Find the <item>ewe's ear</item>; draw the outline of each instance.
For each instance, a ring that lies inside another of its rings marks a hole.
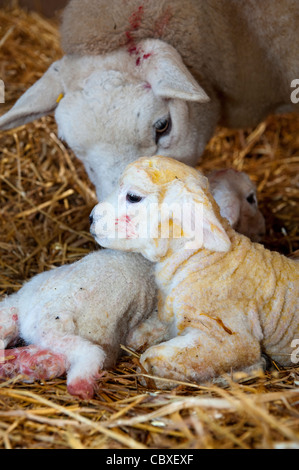
[[[63,90],[61,78],[61,73],[62,59],[52,64],[51,66],[41,79],[36,82],[16,103],[10,111],[0,117],[0,130],[5,130],[17,127],[32,121],[48,114],[52,112],[57,106]]]
[[[145,52],[143,57],[149,57],[145,60],[142,60],[140,70],[152,88],[153,92],[158,96],[166,98],[173,98],[204,103],[209,102],[210,98],[194,78],[188,70],[177,51],[172,47],[167,44],[157,40],[148,40],[141,43],[142,48]]]

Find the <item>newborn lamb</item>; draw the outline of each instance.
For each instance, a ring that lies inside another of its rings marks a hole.
[[[102,246],[121,250],[140,252],[148,259],[156,263],[156,281],[160,291],[158,318],[151,317],[131,334],[131,345],[139,348],[142,344],[150,347],[141,355],[141,365],[149,372],[158,377],[157,386],[162,388],[166,386],[160,378],[200,382],[209,380],[227,372],[242,370],[259,365],[262,351],[284,366],[292,365],[292,353],[299,338],[299,267],[298,263],[251,241],[233,230],[219,212],[219,208],[210,194],[207,179],[190,167],[169,158],[154,157],[140,159],[128,167],[120,181],[119,189],[104,203],[97,205],[91,215],[91,232]],[[110,226],[105,225],[105,211],[110,207]],[[111,219],[114,210],[115,218]]]
[[[114,366],[120,351],[120,344],[125,342],[128,331],[132,330],[156,308],[156,287],[152,271],[152,264],[140,256],[106,250],[100,250],[71,265],[66,265],[38,275],[25,285],[19,292],[8,297],[0,303],[0,340],[5,348],[13,344],[20,336],[32,346],[5,351],[5,355],[8,359],[0,366],[0,376],[12,377],[20,373],[26,375],[29,381],[49,379],[60,376],[67,372],[67,384],[69,393],[87,399],[93,396],[96,380],[103,369]]]
[[[140,256],[106,250],[93,253],[76,263],[51,270],[36,276],[17,293],[5,299],[0,305],[0,342],[3,341],[3,347],[13,346],[20,336],[31,346],[5,351],[6,361],[0,367],[0,376],[12,377],[22,373],[29,380],[48,379],[60,376],[67,372],[68,391],[72,394],[84,398],[92,397],[98,372],[106,368],[114,366],[120,352],[120,343],[126,344],[126,338],[140,322],[150,316],[156,317],[156,290],[152,264]],[[257,208],[255,187],[245,174],[231,170],[220,170],[210,175],[214,193],[224,214],[232,224],[238,223],[244,234],[259,237],[263,226],[260,222],[263,218]]]
[[[237,171],[233,169],[227,169],[225,170],[216,170],[210,173],[208,177],[211,192],[220,209],[221,215],[228,220],[231,226],[240,233],[247,236],[254,242],[260,242],[265,234],[265,221],[263,216],[258,207],[256,187],[246,173]]]

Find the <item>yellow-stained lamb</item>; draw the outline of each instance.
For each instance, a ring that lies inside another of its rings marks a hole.
[[[93,222],[91,230],[97,240],[102,246],[141,253],[150,260],[156,262],[156,279],[160,292],[158,317],[152,316],[131,334],[128,344],[137,349],[142,346],[149,348],[141,355],[141,363],[148,372],[163,378],[201,382],[217,377],[226,372],[244,370],[260,364],[262,351],[282,365],[289,366],[296,362],[295,351],[299,344],[299,263],[269,250],[234,231],[220,215],[219,208],[210,194],[207,180],[195,170],[169,157],[143,158],[128,166],[121,179],[118,191],[102,204],[98,204],[92,214]],[[173,210],[165,211],[173,204],[179,204],[184,211],[187,206],[192,208],[191,216],[201,229],[195,233],[186,229]],[[109,224],[110,229],[104,228],[103,210],[109,204],[118,210],[115,223]],[[145,228],[155,223],[159,226],[155,237],[145,236]],[[162,237],[168,223],[170,229],[168,237]],[[158,380],[156,386],[165,387],[164,381]]]

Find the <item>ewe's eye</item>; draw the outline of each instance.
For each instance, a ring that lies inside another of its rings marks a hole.
[[[139,196],[134,194],[128,193],[126,197],[126,201],[130,203],[135,204],[141,202],[143,199],[143,197]]]
[[[247,198],[247,202],[252,205],[256,205],[257,203],[256,198],[254,193],[251,193]]]
[[[164,136],[169,134],[171,130],[172,125],[171,118],[169,117],[165,118],[163,118],[158,120],[154,125],[154,127],[156,135],[156,144],[159,142],[160,138]]]

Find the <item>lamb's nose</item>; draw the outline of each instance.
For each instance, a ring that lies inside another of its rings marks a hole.
[[[94,217],[92,212],[89,217],[90,227],[93,223],[94,221]]]

